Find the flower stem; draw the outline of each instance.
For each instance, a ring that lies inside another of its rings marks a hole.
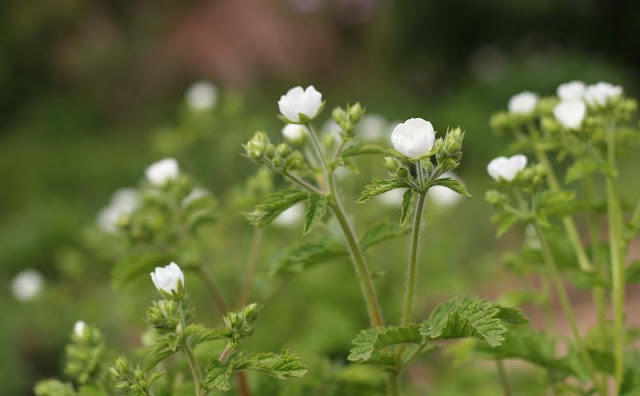
[[[614,315],[614,346],[615,376],[618,392],[622,383],[624,370],[624,305],[625,283],[625,248],[622,239],[622,214],[619,199],[617,174],[609,174],[607,178],[607,207],[611,263],[612,293],[612,300]],[[606,129],[607,147],[607,159],[610,169],[616,169],[616,159],[615,126],[609,122]]]
[[[194,380],[195,386],[195,396],[206,396],[206,390],[202,386],[200,370],[198,363],[189,344],[188,340],[183,333],[182,338],[182,348],[187,358],[190,369]],[[181,301],[178,303],[179,309],[180,320],[183,331],[186,329],[186,322],[182,305]]]
[[[415,288],[417,268],[417,257],[423,211],[426,197],[426,193],[422,192],[418,196],[418,200],[415,208],[413,225],[412,228],[410,252],[407,270],[407,277],[405,289],[404,305],[401,323],[402,326],[406,326],[410,323],[414,302]]]
[[[504,396],[511,396],[512,392],[511,393],[511,388],[509,383],[506,371],[503,364],[502,360],[497,360],[496,362],[498,375],[499,377]]]

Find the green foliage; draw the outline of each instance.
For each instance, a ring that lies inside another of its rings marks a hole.
[[[335,261],[348,258],[348,254],[342,243],[326,238],[320,241],[304,243],[286,249],[271,270],[271,274],[277,276],[291,276],[302,272],[318,264]]]
[[[303,233],[304,235],[308,234],[315,225],[325,216],[328,203],[327,197],[319,194],[309,194],[305,216],[304,223]]]
[[[384,154],[387,150],[377,145],[365,144],[356,143],[347,147],[342,151],[341,156],[345,158],[356,156],[374,154]]]
[[[267,196],[262,203],[258,204],[253,211],[245,214],[245,216],[252,225],[256,227],[261,228],[269,224],[280,214],[294,204],[308,198],[308,193],[300,190],[282,190],[271,193]]]
[[[410,216],[414,211],[414,207],[416,203],[416,193],[412,189],[408,189],[403,195],[402,207],[400,219],[400,226],[405,226]]]
[[[85,384],[95,380],[101,373],[103,363],[105,348],[101,333],[98,329],[86,326],[81,334],[72,334],[72,343],[66,346],[66,355],[65,374],[72,378],[79,384]]]
[[[450,178],[438,178],[431,183],[431,185],[437,185],[446,187],[464,196],[471,197],[472,195],[468,192],[466,188],[460,181]]]
[[[368,201],[372,198],[379,195],[394,189],[399,188],[409,188],[410,186],[406,181],[399,179],[383,180],[385,179],[373,179],[370,185],[365,186],[363,191],[358,201],[359,203],[363,203]]]
[[[34,392],[36,396],[76,396],[77,394],[73,388],[72,384],[62,382],[58,380],[52,379],[41,381],[34,386]]]
[[[110,369],[111,374],[116,382],[115,388],[120,391],[137,396],[152,396],[151,387],[155,381],[165,374],[157,371],[150,374],[145,373],[139,366],[133,367],[125,357],[119,357]]]
[[[411,324],[406,327],[395,326],[381,327],[363,330],[358,335],[352,342],[355,346],[351,350],[348,359],[357,362],[367,362],[379,364],[393,365],[395,361],[391,352],[384,351],[384,349],[392,346],[404,344],[421,344],[425,341],[417,324]]]

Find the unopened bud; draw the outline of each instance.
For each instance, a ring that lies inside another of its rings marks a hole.
[[[383,166],[391,173],[396,173],[400,165],[399,161],[396,158],[389,156],[383,158]]]
[[[337,107],[333,109],[332,113],[332,117],[336,123],[340,125],[344,124],[347,120],[347,114],[342,108],[338,107]]]
[[[358,102],[353,105],[349,107],[348,111],[349,121],[353,124],[357,124],[360,120],[365,112],[361,105]]]
[[[444,152],[447,156],[452,156],[456,154],[461,150],[464,137],[464,133],[459,127],[452,130],[447,133],[445,137],[444,142],[443,148]]]
[[[278,157],[283,158],[283,159],[288,157],[291,153],[292,152],[291,147],[284,143],[280,143],[276,148],[276,152],[278,156]]]

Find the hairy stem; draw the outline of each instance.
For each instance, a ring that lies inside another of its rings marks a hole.
[[[610,174],[607,178],[607,207],[611,263],[612,295],[612,300],[614,315],[614,342],[615,376],[618,392],[622,383],[624,370],[624,305],[625,283],[625,248],[622,239],[622,215],[619,198],[617,174]],[[616,169],[616,159],[615,126],[609,122],[606,129],[607,139],[607,159],[610,169]]]
[[[402,326],[406,326],[410,323],[414,302],[415,288],[417,268],[417,261],[418,249],[422,220],[422,216],[426,197],[426,193],[422,192],[419,194],[417,203],[415,209],[412,229],[410,251],[407,270],[407,277],[405,289],[405,293],[403,311],[401,323]]]
[[[195,396],[205,396],[207,392],[202,386],[201,375],[200,369],[197,361],[190,346],[187,338],[182,334],[182,348],[187,358],[188,362],[193,378],[195,385]],[[179,309],[180,320],[183,331],[186,329],[186,322],[182,305],[182,301],[178,303]]]
[[[503,364],[502,360],[497,360],[496,362],[498,375],[499,377],[504,396],[511,396],[512,392],[511,393],[511,388],[509,383],[506,371]]]

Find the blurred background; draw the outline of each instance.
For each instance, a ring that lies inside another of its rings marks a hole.
[[[7,0],[0,2],[0,313],[0,382],[6,395],[30,395],[34,381],[61,373],[65,345],[74,322],[80,318],[101,328],[113,350],[122,352],[137,347],[144,326],[143,313],[154,293],[148,278],[124,287],[114,287],[110,274],[114,259],[96,224],[96,215],[117,188],[138,185],[148,164],[171,155],[225,206],[233,208],[238,186],[255,172],[255,166],[240,156],[240,146],[258,128],[277,138],[282,126],[277,119],[277,99],[293,85],[313,85],[324,94],[328,108],[359,100],[377,118],[378,139],[385,144],[394,121],[414,116],[429,119],[440,132],[459,125],[466,131],[465,156],[458,174],[476,198],[429,207],[423,241],[417,315],[425,315],[439,300],[465,292],[493,298],[520,285],[502,263],[503,252],[523,239],[517,231],[498,241],[482,196],[489,184],[484,165],[494,156],[504,153],[508,143],[491,134],[488,124],[491,113],[505,108],[510,95],[525,90],[551,95],[558,84],[575,78],[591,83],[603,80],[622,85],[631,97],[637,92],[640,62],[640,2],[593,0],[484,0],[416,1],[364,0],[168,0],[108,1],[86,0],[29,1]],[[351,338],[368,324],[350,264],[330,263],[287,281],[268,305],[252,343],[263,350],[278,350],[285,346],[302,355],[317,375],[290,384],[289,394],[357,394],[349,390],[359,387],[379,389],[378,377],[365,370],[342,384],[336,367],[344,362]],[[237,209],[210,230],[211,249],[217,252],[212,271],[228,294],[237,289],[253,231]],[[472,385],[478,394],[494,395],[499,386],[492,367],[476,361],[474,370],[440,372],[442,365],[423,363],[408,373],[416,392],[458,394]],[[390,321],[397,320],[407,240],[401,238],[375,250],[373,265],[385,275],[379,284],[382,303]],[[261,254],[257,282],[270,282],[268,271],[284,247],[303,238],[298,227],[269,227]],[[215,84],[214,106],[205,115],[195,116],[184,98],[189,87],[200,80]],[[400,209],[383,200],[366,206],[349,204],[362,228],[383,216],[396,223]],[[344,178],[345,201],[352,202],[369,178],[386,174],[377,159],[359,163],[364,172]],[[14,276],[29,267],[42,275],[42,288],[33,299],[11,292]],[[207,294],[194,286],[200,319],[213,323],[217,320],[207,309]],[[526,382],[542,373],[516,367],[512,380]],[[331,393],[318,390],[321,374],[339,383]],[[590,298],[575,290],[576,305]],[[541,391],[533,385],[524,390],[534,395]]]

